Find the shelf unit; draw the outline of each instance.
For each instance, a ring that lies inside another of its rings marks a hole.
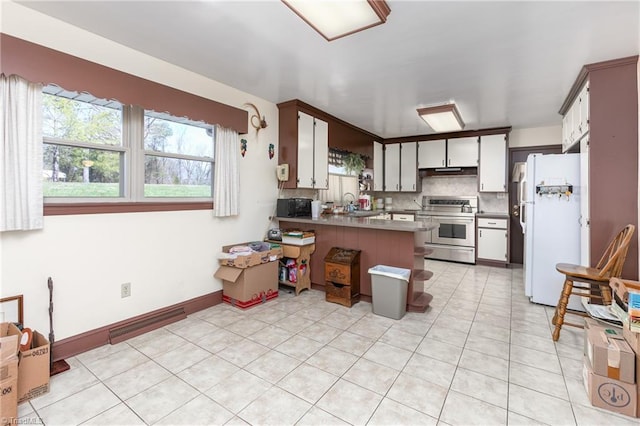
[[[430,254],[433,250],[429,249],[424,246],[424,241],[426,241],[426,233],[431,231],[416,231],[414,234],[414,266],[412,272],[413,279],[410,282],[407,294],[407,310],[410,312],[425,312],[433,298],[431,294],[424,292],[424,283],[433,277],[433,272],[424,269],[425,257]]]
[[[311,255],[315,250],[315,243],[304,245],[297,245],[285,244],[279,241],[267,240],[267,241],[280,244],[283,249],[283,257],[280,261],[280,266],[284,266],[285,258],[295,259],[296,265],[296,272],[297,280],[295,283],[288,280],[281,280],[279,276],[278,284],[295,288],[296,297],[304,289],[310,290],[311,286],[311,282],[310,278],[311,270],[310,261]]]

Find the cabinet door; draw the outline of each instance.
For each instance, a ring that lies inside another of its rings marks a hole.
[[[313,170],[314,174],[314,188],[319,189],[328,189],[328,123],[322,120],[315,118],[314,135],[314,166]]]
[[[503,229],[478,228],[478,252],[477,257],[483,259],[501,261],[507,261],[507,244],[508,240],[507,235],[507,231]]]
[[[435,140],[431,141],[423,141],[418,143],[418,168],[422,169],[427,168],[432,168],[445,167],[446,155],[446,140]]]
[[[298,112],[298,135],[297,186],[299,188],[313,188],[314,170],[314,118],[311,116],[302,112]]]
[[[400,167],[400,144],[388,144],[385,148],[384,162],[385,166],[384,185],[385,191],[399,191]]]
[[[580,119],[578,127],[580,133],[580,137],[585,134],[589,131],[589,86],[588,81],[581,91],[579,95],[580,102],[579,111]]]
[[[373,191],[384,191],[383,185],[384,185],[383,175],[384,159],[383,144],[378,142],[373,142]]]
[[[464,137],[466,138],[449,139],[447,142],[447,167],[477,167],[478,163],[478,137]]]
[[[563,117],[562,124],[562,152],[565,153],[569,148],[571,144],[570,140],[571,124],[571,115],[569,110]]]
[[[479,179],[479,192],[506,192],[506,181],[507,177],[506,168],[506,157],[507,153],[506,138],[505,134],[482,136],[480,142]]]
[[[412,142],[410,143],[401,143],[401,150],[400,173],[400,190],[404,192],[417,192],[417,142]]]

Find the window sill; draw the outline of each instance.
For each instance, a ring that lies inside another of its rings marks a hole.
[[[67,215],[94,214],[122,213],[143,212],[173,211],[194,210],[213,210],[213,202],[204,202],[128,202],[106,203],[76,203],[72,204],[60,203],[49,203],[44,205],[44,216]]]

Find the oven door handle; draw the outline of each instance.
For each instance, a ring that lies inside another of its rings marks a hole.
[[[449,219],[441,218],[435,218],[435,217],[431,220],[439,224],[471,224],[475,223],[473,218],[467,219],[463,219],[453,218]]]

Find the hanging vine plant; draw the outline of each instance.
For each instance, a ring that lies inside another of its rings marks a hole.
[[[353,153],[349,153],[344,155],[342,159],[342,163],[344,168],[346,172],[350,174],[355,171],[355,175],[359,175],[365,167],[365,158],[361,154]]]

